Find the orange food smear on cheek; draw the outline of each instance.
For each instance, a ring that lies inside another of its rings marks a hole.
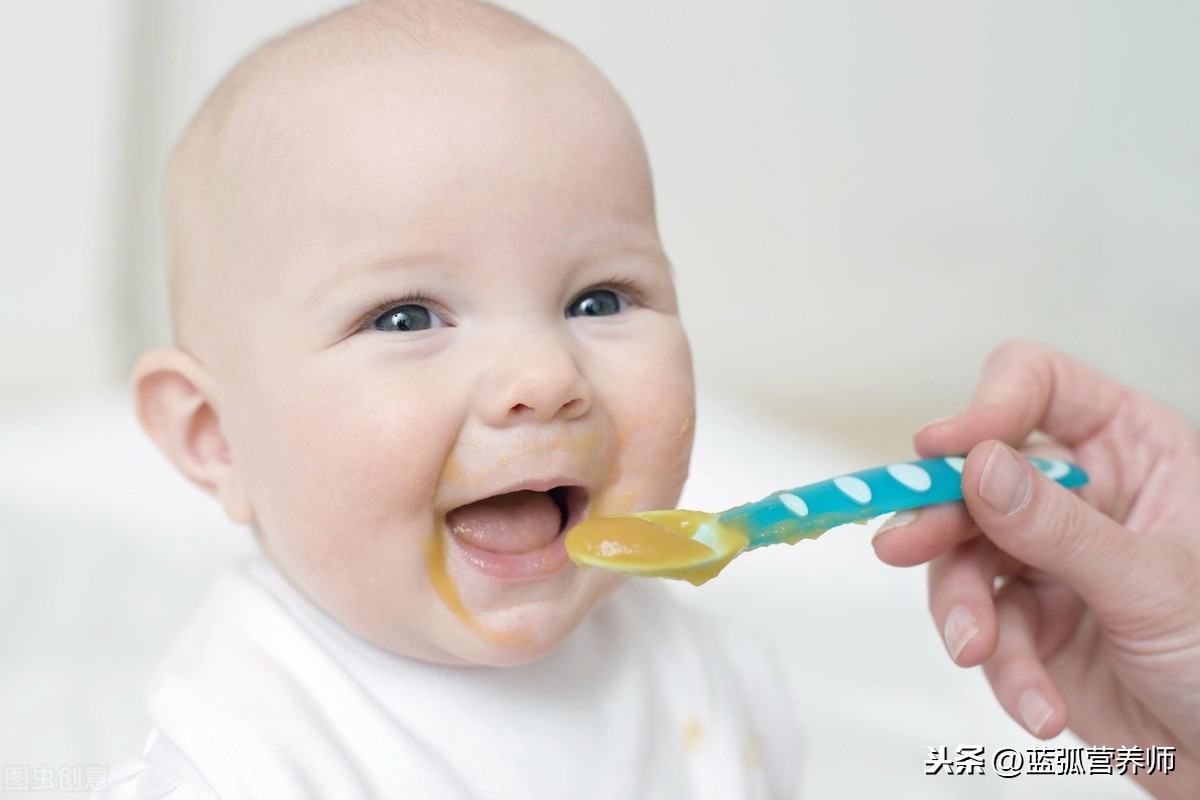
[[[484,625],[467,609],[447,571],[443,539],[443,535],[439,530],[431,537],[427,550],[427,568],[431,584],[444,605],[470,630],[482,639],[492,644],[508,647],[524,647],[533,643],[532,634],[493,629]]]
[[[610,517],[629,513],[636,509],[660,508],[675,501],[686,474],[690,453],[690,438],[694,423],[693,415],[688,414],[683,421],[677,435],[671,439],[669,451],[658,454],[652,446],[649,453],[637,447],[653,434],[660,422],[651,418],[643,419],[616,430],[616,456],[603,482],[603,488],[593,499],[589,517]],[[678,479],[669,498],[654,491],[655,485],[664,483],[663,476],[671,476],[677,473]],[[654,476],[648,493],[645,476]],[[660,444],[656,450],[665,449]]]
[[[439,484],[448,486],[457,489],[465,484],[465,479],[464,470],[455,458],[451,455],[446,458],[439,480]]]

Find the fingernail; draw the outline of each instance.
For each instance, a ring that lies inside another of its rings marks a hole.
[[[886,532],[915,522],[919,517],[919,513],[914,510],[904,510],[894,514],[879,527],[872,537],[872,542],[882,534]]]
[[[1007,515],[1013,513],[1023,506],[1030,494],[1030,483],[1027,474],[1008,448],[1002,445],[996,445],[987,459],[979,480],[978,490],[983,500],[998,512]]]
[[[966,607],[960,605],[954,607],[947,616],[943,629],[943,635],[946,646],[953,660],[957,661],[959,655],[980,630],[979,623]]]
[[[1041,693],[1035,690],[1028,690],[1020,698],[1018,702],[1018,713],[1025,727],[1036,736],[1054,714],[1053,710]]]

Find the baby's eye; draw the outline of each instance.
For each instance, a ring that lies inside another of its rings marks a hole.
[[[405,304],[397,306],[386,311],[374,320],[372,324],[373,329],[383,331],[398,331],[402,332],[426,330],[435,327],[442,327],[446,324],[433,312],[424,306],[416,304]]]
[[[616,292],[610,289],[595,289],[584,293],[574,300],[568,307],[566,311],[567,317],[584,316],[604,316],[616,314],[623,310],[628,303]]]

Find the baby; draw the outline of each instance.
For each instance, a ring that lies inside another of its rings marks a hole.
[[[676,609],[659,586],[573,566],[563,547],[563,532],[584,517],[674,506],[687,473],[694,414],[691,359],[676,307],[670,264],[659,240],[649,168],[636,125],[612,87],[577,51],[513,14],[468,0],[375,1],[347,8],[262,46],[234,69],[201,108],[172,155],[166,191],[167,242],[176,348],[146,353],[134,369],[141,423],[174,465],[253,531],[262,554],[225,574],[166,658],[148,695],[154,728],[141,758],[113,772],[111,797],[414,798],[482,797],[715,798],[789,796],[798,759],[790,709],[760,651]]]

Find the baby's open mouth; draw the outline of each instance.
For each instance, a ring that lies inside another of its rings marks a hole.
[[[492,496],[454,509],[446,515],[446,528],[461,540],[478,549],[501,555],[513,555],[533,552],[552,544],[568,528],[579,520],[587,503],[587,490],[579,486],[557,486],[546,491],[520,490]]]

